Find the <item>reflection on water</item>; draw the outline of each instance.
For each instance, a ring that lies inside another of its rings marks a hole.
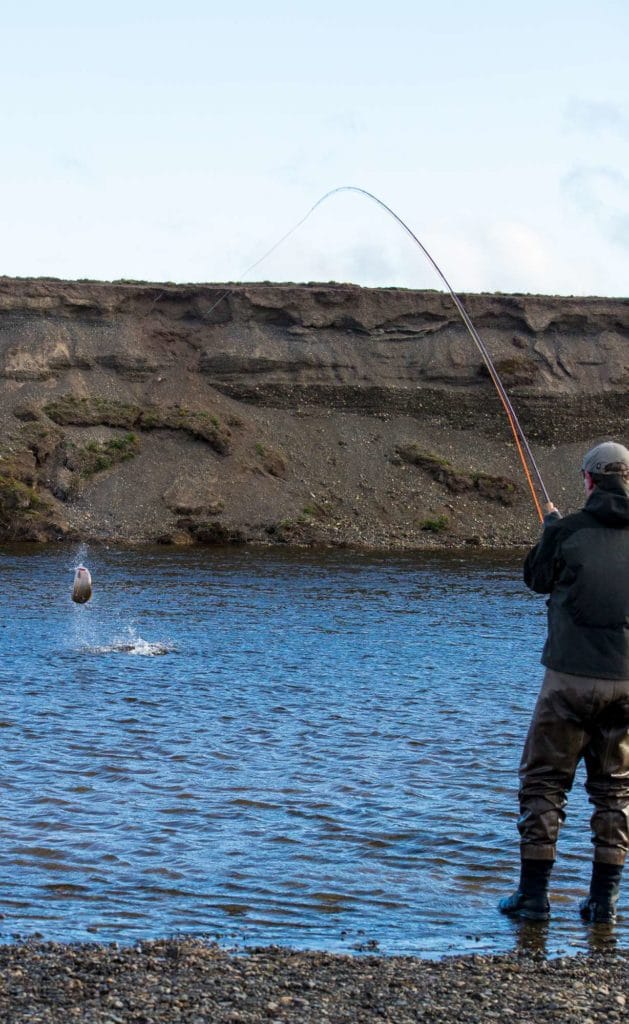
[[[496,913],[495,904],[517,879],[516,774],[521,745],[541,676],[538,660],[544,631],[544,602],[524,590],[517,561],[481,558],[396,558],[231,551],[141,552],[95,549],[80,554],[93,573],[94,595],[89,605],[74,606],[69,594],[76,553],[58,549],[30,552],[5,550],[0,555],[0,743],[0,912],[3,938],[38,933],[50,939],[121,941],[183,932],[211,936],[226,944],[269,943],[337,950],[366,949],[424,955],[534,947],[550,952],[586,950],[595,942],[627,944],[627,925],[598,938],[578,921],[577,904],[589,881],[588,809],[579,784],[574,788],[553,883],[553,919],[548,929],[524,929]]]

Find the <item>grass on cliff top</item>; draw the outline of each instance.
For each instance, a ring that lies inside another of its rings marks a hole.
[[[83,398],[68,393],[44,405],[44,412],[56,423],[61,425],[92,426],[103,425],[128,429],[150,430],[161,429],[180,430],[197,439],[207,442],[218,454],[225,455],[229,453],[229,442],[230,432],[214,414],[199,410],[191,410],[182,405],[162,406],[141,406],[92,396]]]
[[[400,459],[425,471],[437,482],[443,485],[452,493],[459,493],[475,491],[485,498],[506,505],[512,505],[517,497],[518,488],[515,482],[505,477],[479,472],[472,472],[455,468],[449,461],[431,453],[423,451],[417,444],[397,445],[396,452]]]

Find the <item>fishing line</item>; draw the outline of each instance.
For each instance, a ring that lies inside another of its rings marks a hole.
[[[348,185],[334,188],[323,195],[300,220],[258,259],[242,273],[243,278],[267,258],[296,232],[320,206],[332,196],[342,192],[353,192],[367,197],[387,212],[404,230],[425,256],[447,289],[460,314],[467,329],[482,358],[508,419],[517,450],[539,519],[543,521],[543,513],[533,479],[534,474],[545,501],[550,503],[550,498],[526,436],[489,352],[477,331],[465,307],[438,264],[424,245],[411,229],[394,210],[372,193],[360,187]],[[208,316],[233,289],[229,287],[216,301],[204,315]]]

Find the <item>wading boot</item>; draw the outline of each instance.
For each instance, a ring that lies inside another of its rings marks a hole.
[[[579,908],[580,914],[584,921],[595,924],[612,924],[616,919],[616,907],[619,896],[620,884],[623,866],[594,861],[589,896],[581,902]]]
[[[550,908],[547,893],[550,876],[554,862],[550,860],[544,860],[522,859],[520,882],[517,890],[511,896],[503,898],[498,905],[499,912],[514,918],[533,921],[547,921],[550,917]]]

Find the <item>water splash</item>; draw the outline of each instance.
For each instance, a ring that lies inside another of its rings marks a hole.
[[[95,642],[95,638],[98,634],[99,620],[94,613],[96,609],[91,602],[84,604],[77,604],[69,599],[69,617],[68,628],[65,638],[66,645],[73,650],[81,650]],[[72,597],[70,592],[68,598]]]
[[[88,653],[99,654],[119,653],[150,657],[166,655],[173,652],[176,647],[169,641],[148,641],[136,634],[133,626],[128,626],[122,637],[118,636],[109,642],[92,645],[86,648]]]
[[[150,642],[140,637],[131,642],[115,641],[111,644],[99,645],[87,649],[90,654],[102,654],[119,653],[151,657],[164,655],[174,652],[174,647],[168,644],[157,642]]]
[[[66,635],[66,644],[72,651],[84,654],[101,654],[119,653],[150,657],[165,655],[173,652],[175,648],[170,640],[160,641],[148,640],[140,636],[134,621],[129,622],[127,617],[116,605],[112,607],[108,600],[108,589],[105,578],[100,591],[100,608],[98,598],[87,604],[71,604],[71,617]],[[88,561],[89,549],[87,544],[81,543],[72,555],[71,568]]]
[[[73,570],[82,565],[86,565],[89,560],[89,547],[84,541],[78,545],[76,551],[72,554],[69,567]]]

